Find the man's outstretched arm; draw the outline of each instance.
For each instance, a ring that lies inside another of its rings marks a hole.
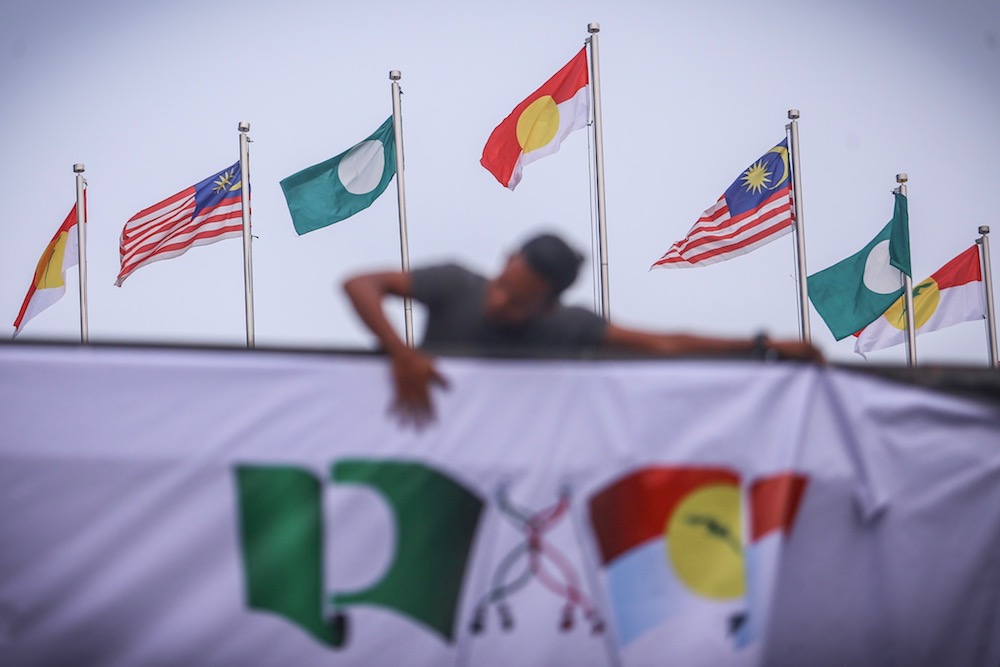
[[[430,395],[431,383],[446,387],[447,383],[444,377],[437,371],[431,358],[418,350],[410,347],[401,339],[387,318],[382,303],[386,295],[409,297],[411,293],[410,274],[403,272],[382,272],[358,275],[345,282],[344,289],[360,318],[378,339],[382,348],[390,358],[395,388],[395,395],[391,410],[404,424],[412,423],[419,428],[433,419],[433,407]]]
[[[813,345],[796,340],[773,341],[769,340],[720,338],[685,334],[672,334],[649,332],[626,328],[608,323],[601,343],[610,348],[645,353],[658,356],[709,356],[716,355],[729,356],[740,355],[751,356],[763,344],[768,351],[773,351],[778,358],[820,362],[823,358],[821,352]]]

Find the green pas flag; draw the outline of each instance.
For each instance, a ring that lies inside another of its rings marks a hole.
[[[376,606],[413,619],[449,643],[455,641],[458,606],[484,503],[475,492],[443,472],[417,462],[346,459],[333,464],[329,482],[363,486],[383,497],[393,519],[382,538],[395,548],[391,564],[380,579],[361,591],[327,592],[324,580],[325,551],[330,550],[335,561],[344,550],[358,548],[352,535],[333,526],[327,537],[322,504],[324,481],[309,470],[295,466],[245,464],[234,467],[239,513],[240,539],[247,604],[251,609],[278,614],[331,648],[343,648],[349,638],[347,608],[360,605]],[[358,513],[356,520],[364,521],[370,518]]]
[[[393,123],[391,115],[373,134],[344,153],[291,175],[280,182],[296,230],[299,235],[339,222],[370,206],[385,190],[396,171],[395,146]]]
[[[907,201],[904,195],[896,193],[893,218],[872,241],[856,254],[830,267],[808,277],[807,282],[810,299],[836,339],[840,340],[864,328],[887,310],[903,292],[901,272],[911,276]]]

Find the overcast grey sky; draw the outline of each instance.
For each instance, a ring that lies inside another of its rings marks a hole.
[[[529,165],[516,192],[502,188],[477,162],[489,133],[515,106],[583,47],[588,22],[599,21],[612,317],[624,325],[725,335],[798,335],[792,235],[732,261],[687,271],[647,270],[748,165],[782,138],[788,108],[799,108],[808,271],[827,267],[863,247],[891,217],[896,172],[908,172],[914,277],[921,280],[974,242],[980,223],[1000,229],[991,203],[1000,171],[1000,4],[997,0],[842,2],[734,2],[574,1],[326,3],[318,2],[58,2],[7,2],[0,6],[0,184],[0,316],[13,323],[41,252],[75,200],[72,164],[84,162],[89,186],[89,297],[92,340],[241,344],[244,340],[242,245],[231,239],[141,268],[117,289],[118,237],[128,217],[238,160],[238,121],[251,123],[256,331],[258,346],[360,348],[373,344],[339,290],[352,272],[400,265],[395,185],[369,209],[336,225],[300,237],[295,234],[278,182],[287,175],[339,153],[367,136],[391,114],[389,69],[401,69],[411,265],[452,258],[491,273],[515,244],[537,229],[555,229],[589,252],[591,246],[587,133],[571,134],[558,154]],[[968,323],[918,338],[918,353],[923,363],[986,363],[984,325]],[[66,298],[31,321],[18,339],[78,337],[75,271]],[[814,341],[834,360],[866,363],[852,352],[853,341],[836,342],[813,310]],[[586,275],[567,295],[570,302],[593,305],[591,279]],[[905,363],[902,346],[871,354],[871,363]],[[389,306],[402,327],[401,307]]]

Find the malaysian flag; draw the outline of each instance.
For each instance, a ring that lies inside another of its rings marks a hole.
[[[787,140],[783,140],[746,169],[710,209],[706,210],[684,238],[673,245],[651,268],[686,268],[706,265],[726,260],[749,252],[791,231],[793,219],[791,178]]]
[[[121,286],[125,279],[140,267],[152,262],[179,256],[194,246],[210,244],[225,239],[242,235],[241,180],[240,164],[237,163],[136,214],[124,226],[120,241],[120,256],[121,266],[116,285]]]

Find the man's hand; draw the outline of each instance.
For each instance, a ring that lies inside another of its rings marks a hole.
[[[447,389],[448,385],[446,378],[437,371],[432,358],[416,349],[404,347],[393,352],[390,356],[395,387],[395,396],[389,411],[405,426],[412,424],[418,431],[435,418],[431,395],[431,387],[432,383]]]
[[[409,347],[402,341],[386,317],[382,307],[382,299],[387,295],[394,295],[406,298],[411,296],[410,274],[404,272],[385,272],[358,275],[345,282],[344,288],[361,319],[376,336],[390,359],[395,387],[395,395],[389,411],[404,425],[413,425],[419,430],[435,417],[430,394],[432,383],[447,388],[447,380],[438,373],[431,358],[419,351]]]
[[[798,340],[784,340],[782,341],[770,341],[767,346],[777,353],[778,358],[783,359],[808,361],[820,363],[824,362],[824,357],[819,349],[810,343]]]

